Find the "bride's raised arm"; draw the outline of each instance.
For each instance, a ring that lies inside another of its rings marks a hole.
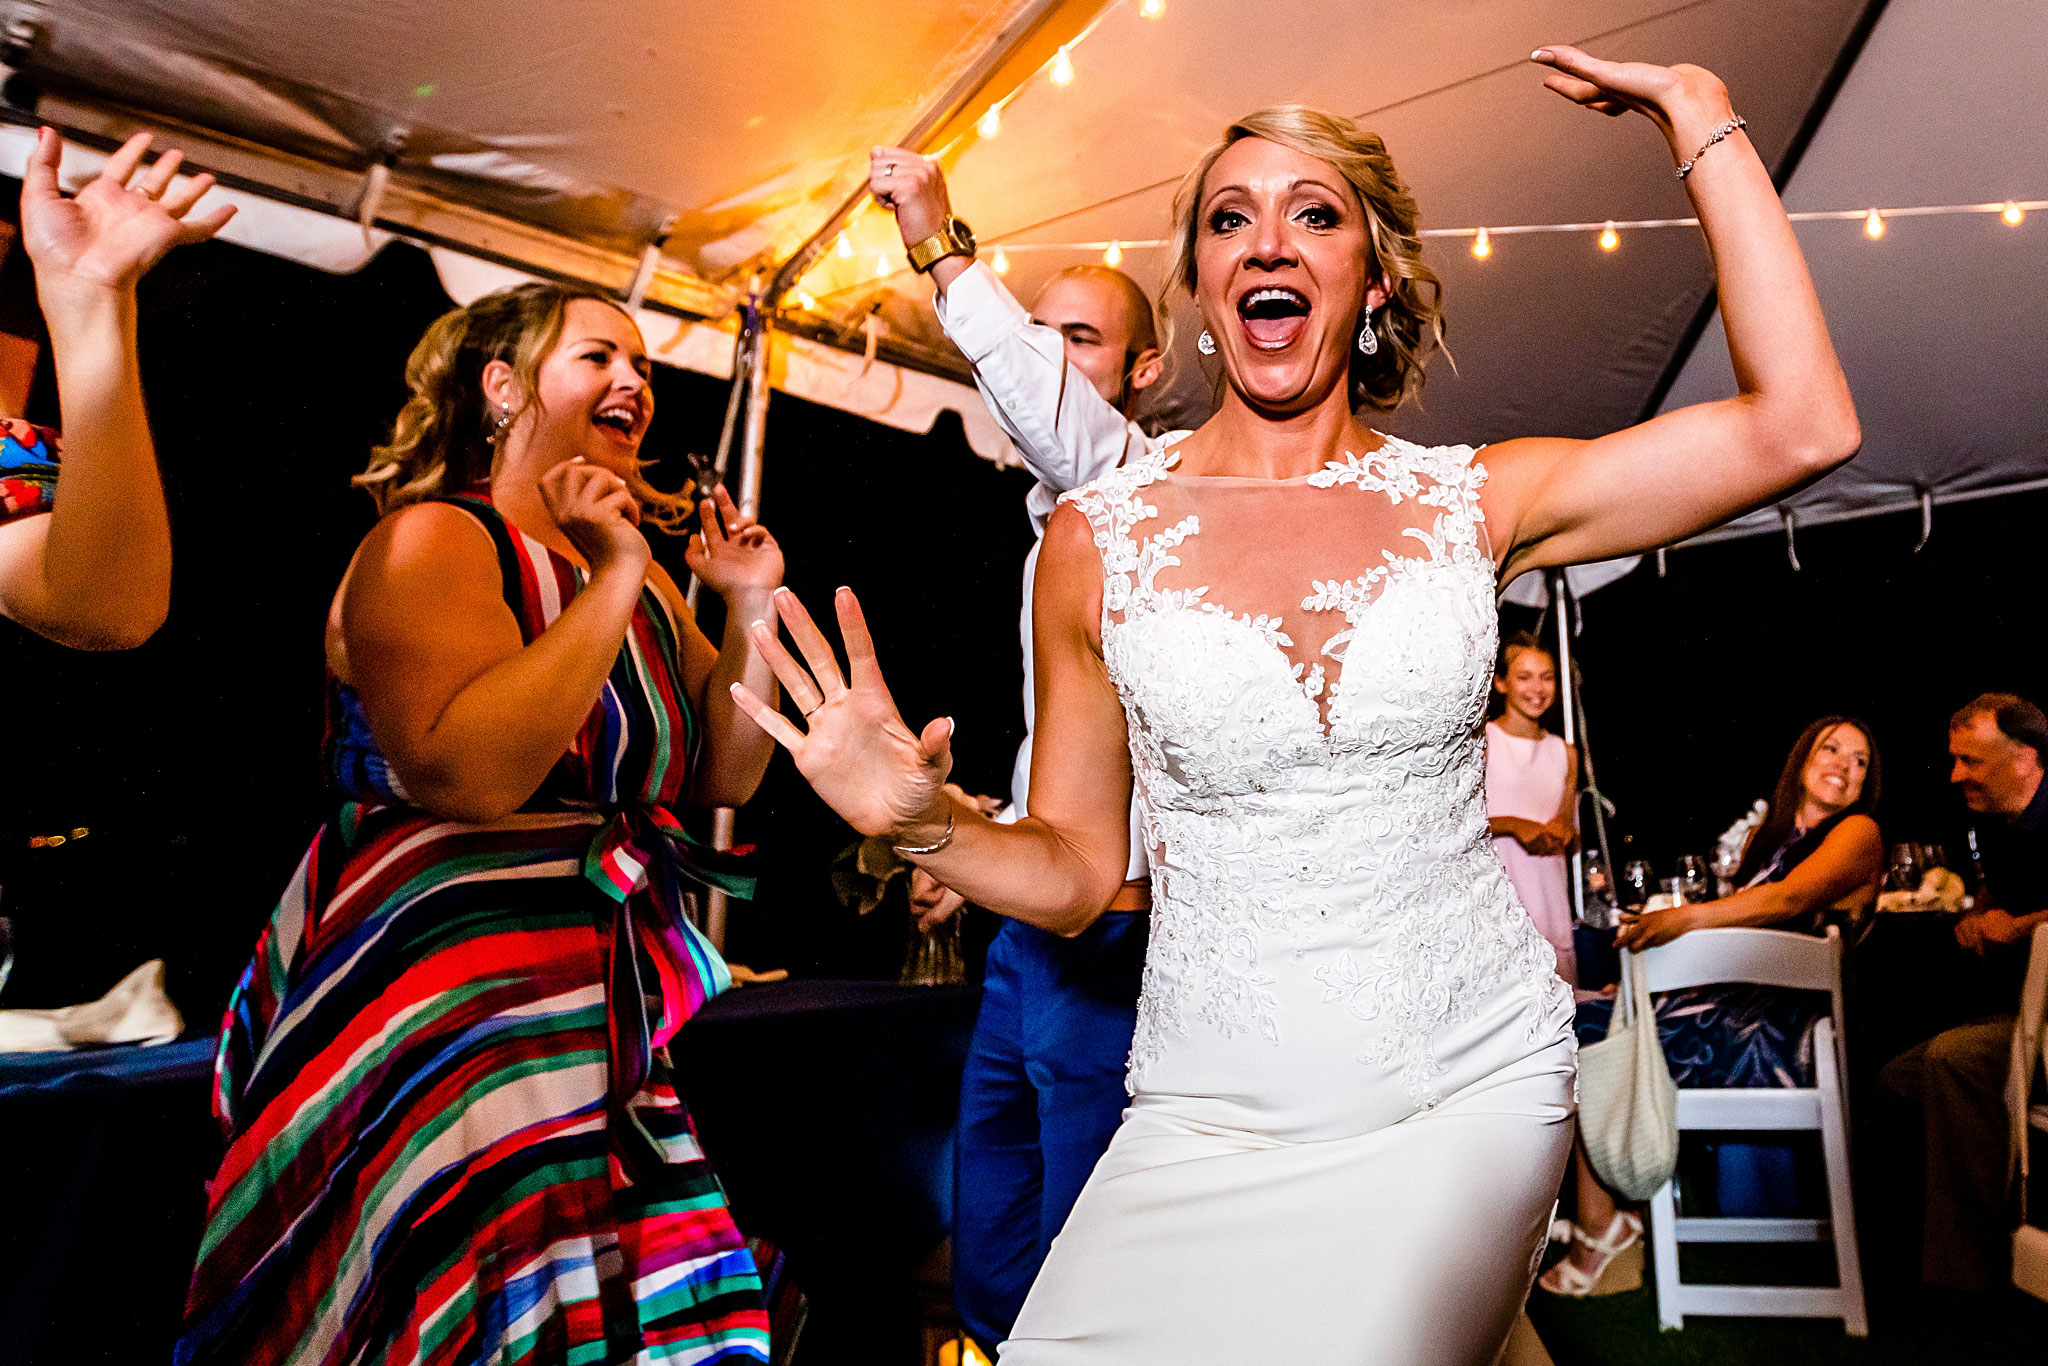
[[[1595,440],[1532,438],[1504,442],[1487,450],[1486,514],[1502,550],[1503,581],[1529,569],[1608,558],[1671,544],[1792,492],[1853,457],[1861,439],[1853,404],[1792,228],[1764,166],[1739,128],[1708,144],[1735,120],[1725,85],[1701,67],[1604,62],[1568,46],[1540,48],[1533,59],[1555,69],[1544,84],[1570,100],[1605,114],[1641,113],[1659,126],[1678,161],[1697,158],[1684,182],[1699,216],[1718,275],[1719,300],[1738,388],[1729,398],[1682,408]]]
[[[1104,664],[1100,645],[1101,566],[1087,519],[1071,506],[1062,506],[1048,523],[1034,591],[1036,717],[1029,818],[1000,825],[945,792],[953,722],[941,717],[914,734],[902,719],[885,684],[858,602],[850,589],[839,588],[834,601],[850,667],[843,677],[830,644],[792,592],[777,591],[776,612],[804,660],[801,664],[784,649],[771,623],[754,622],[751,636],[803,717],[801,728],[737,683],[731,690],[739,706],[786,749],[822,799],[864,835],[888,837],[905,856],[972,902],[1055,933],[1077,934],[1094,921],[1122,885],[1128,860],[1131,774],[1125,716]]]

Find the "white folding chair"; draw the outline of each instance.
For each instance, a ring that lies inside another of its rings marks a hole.
[[[1833,1010],[1815,1027],[1816,1086],[1809,1088],[1680,1088],[1677,1094],[1678,1128],[1684,1130],[1818,1131],[1821,1137],[1829,1194],[1829,1218],[1678,1217],[1675,1178],[1652,1196],[1650,1204],[1652,1246],[1660,1321],[1664,1328],[1682,1328],[1686,1316],[1839,1317],[1849,1335],[1866,1336],[1868,1328],[1853,1207],[1848,1144],[1848,1107],[1843,1050],[1842,942],[1837,928],[1830,926],[1825,937],[1763,929],[1741,928],[1696,930],[1640,956],[1652,993],[1732,982],[1829,992]],[[1833,1241],[1838,1283],[1833,1287],[1693,1284],[1679,1280],[1680,1243],[1806,1242]]]
[[[2028,1221],[2031,1136],[2036,1131],[2048,1136],[2048,1103],[2033,1103],[2034,1088],[2048,1062],[2048,1038],[2044,1038],[2044,1015],[2048,1015],[2048,923],[2033,931],[2028,972],[2016,1017],[2006,1097],[2011,1121],[2011,1172],[2018,1185],[2020,1221],[2013,1238],[2013,1282],[2021,1290],[2048,1301],[2048,1228]]]

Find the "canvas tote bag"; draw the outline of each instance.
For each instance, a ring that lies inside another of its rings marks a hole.
[[[1662,1052],[1645,972],[1633,952],[1622,951],[1621,980],[1606,1038],[1579,1050],[1580,1132],[1590,1162],[1603,1183],[1630,1201],[1644,1201],[1671,1178],[1677,1163],[1676,1090]]]

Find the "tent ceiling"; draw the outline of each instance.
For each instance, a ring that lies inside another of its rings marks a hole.
[[[241,183],[353,215],[378,161],[393,167],[384,227],[544,270],[583,269],[526,253],[547,241],[571,243],[604,266],[587,277],[623,286],[643,245],[664,242],[663,306],[713,314],[732,301],[739,268],[782,260],[861,183],[867,146],[902,136],[1003,44],[1096,23],[1074,52],[1072,85],[998,77],[984,93],[1011,99],[996,139],[941,138],[958,210],[1010,254],[1012,286],[1026,299],[1059,266],[1100,257],[1083,243],[1161,238],[1178,177],[1233,115],[1290,99],[1357,114],[1386,137],[1432,228],[1676,216],[1688,211],[1659,140],[1640,120],[1598,120],[1549,96],[1523,58],[1538,42],[1570,40],[1610,57],[1700,61],[1725,77],[1765,158],[1780,169],[1874,8],[1867,0],[1168,0],[1163,17],[1143,18],[1136,0],[852,0],[835,5],[689,6],[627,0],[601,14],[554,0],[495,0],[491,5],[355,0],[306,7],[231,0],[0,0],[5,59],[50,93],[43,112],[122,109],[223,135],[212,155],[270,154],[279,169],[240,167]],[[1800,498],[1814,515],[1855,509],[1923,483],[1949,494],[2048,476],[2038,429],[2044,380],[2023,361],[2048,309],[2038,216],[2015,231],[1990,218],[1899,220],[1877,245],[1840,223],[1802,229],[1866,422],[1864,459]],[[1679,365],[1711,281],[1696,232],[1632,232],[1612,255],[1573,235],[1497,238],[1491,260],[1476,262],[1455,238],[1434,243],[1458,368],[1436,367],[1424,407],[1389,421],[1416,439],[1492,440],[1520,433],[1595,434],[1637,419]],[[1795,209],[1957,202],[2048,194],[2048,125],[2029,103],[2048,75],[2048,32],[2031,0],[1892,0],[1790,184]],[[885,214],[869,210],[801,282],[822,326],[859,345],[859,322],[875,315],[903,354],[955,366]],[[1173,382],[1157,393],[1160,418],[1199,417],[1215,385],[1183,327]],[[1727,360],[1712,327],[1669,391],[1671,403],[1727,391]],[[484,243],[436,228],[458,210],[495,225]],[[1124,267],[1155,287],[1163,252],[1134,246]],[[303,187],[340,175],[356,199]]]
[[[1865,442],[1857,460],[1789,501],[1805,523],[1913,506],[1920,488],[1949,501],[2048,480],[2048,370],[2039,359],[2048,321],[2048,214],[2037,213],[2015,228],[1994,215],[1894,219],[1878,242],[1867,240],[1856,222],[1802,223],[1799,234],[1858,406]],[[1875,205],[1947,204],[2048,197],[2048,122],[2036,100],[2048,87],[2048,20],[2037,0],[1892,0],[1785,191],[1793,211]],[[1717,318],[1672,384],[1667,407],[1730,391],[1734,379]],[[1768,509],[1720,529],[1707,540],[1780,529],[1780,516]]]

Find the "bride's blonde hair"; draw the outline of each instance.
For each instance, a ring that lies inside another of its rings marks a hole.
[[[1233,123],[1185,177],[1174,199],[1171,243],[1174,253],[1160,298],[1160,315],[1168,319],[1165,348],[1170,350],[1173,327],[1166,305],[1167,293],[1175,284],[1193,294],[1196,286],[1196,248],[1199,201],[1206,176],[1225,149],[1246,138],[1264,139],[1330,164],[1353,189],[1363,210],[1373,257],[1369,267],[1384,279],[1390,297],[1371,323],[1380,344],[1371,357],[1351,348],[1350,373],[1352,405],[1390,412],[1420,392],[1430,352],[1444,348],[1440,280],[1422,261],[1416,203],[1398,174],[1382,139],[1347,118],[1301,105],[1279,105],[1255,112]]]
[[[512,367],[526,403],[538,405],[539,371],[560,340],[569,303],[584,299],[618,309],[614,300],[593,289],[550,282],[529,282],[492,292],[435,320],[411,353],[405,370],[410,396],[396,418],[390,440],[374,449],[366,469],[351,481],[368,492],[383,515],[414,503],[470,489],[489,479],[494,454],[493,435],[498,425],[483,391],[483,370],[493,359]],[[626,482],[643,507],[643,521],[672,534],[686,530],[695,507],[690,485],[673,495],[653,488],[643,476],[647,462],[636,460]]]

